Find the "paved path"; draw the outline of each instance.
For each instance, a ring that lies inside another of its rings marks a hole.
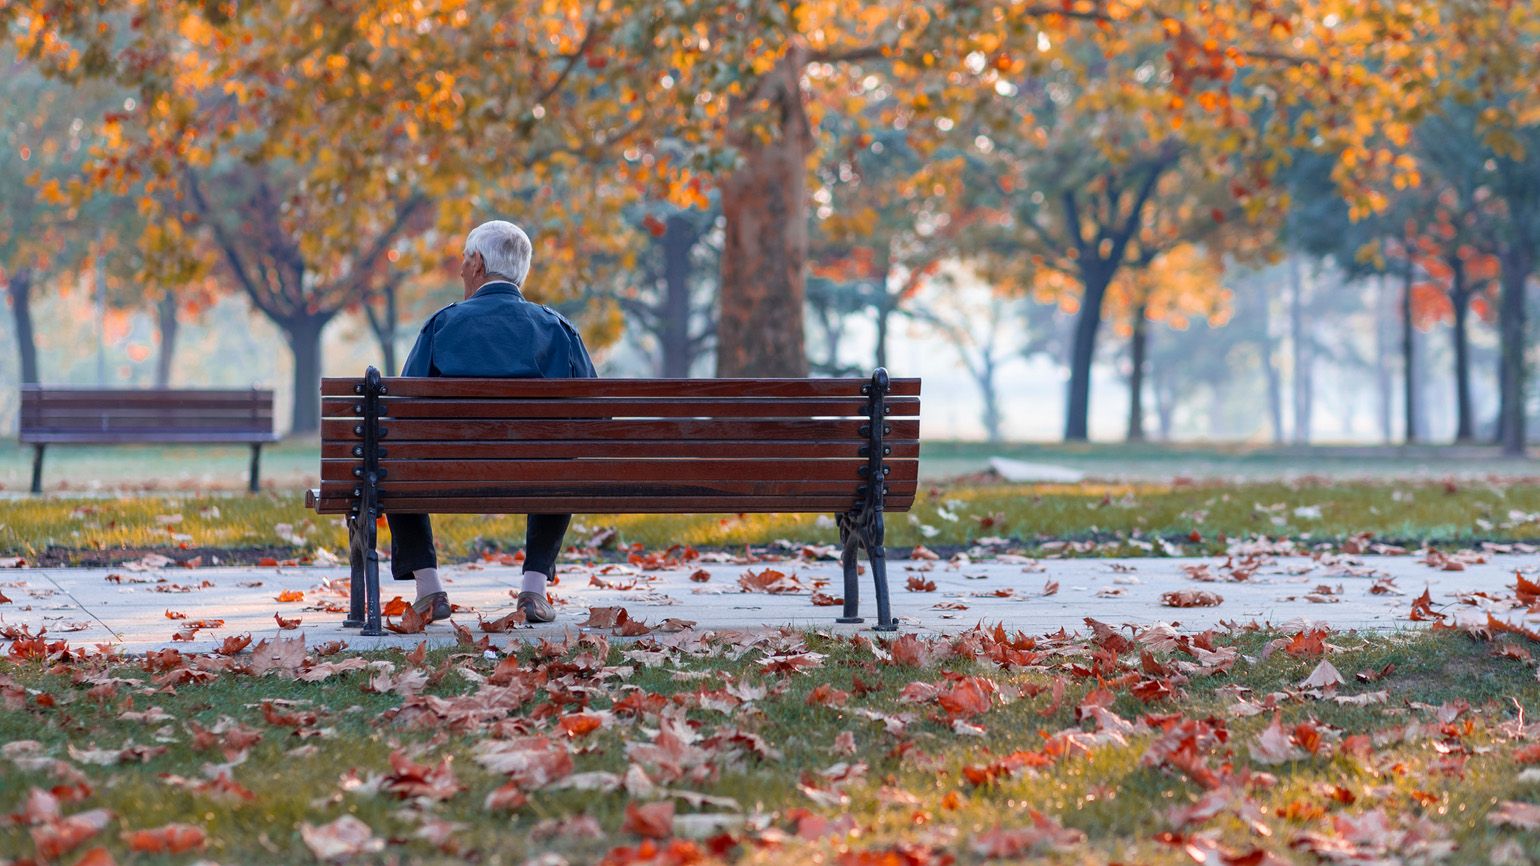
[[[1081,628],[1087,615],[1111,624],[1169,622],[1189,631],[1226,621],[1295,627],[1308,622],[1340,628],[1395,629],[1409,627],[1412,599],[1429,589],[1435,610],[1484,620],[1488,610],[1515,623],[1540,629],[1540,617],[1514,602],[1515,573],[1540,573],[1540,555],[1467,556],[1463,570],[1453,571],[1411,555],[1313,559],[1302,556],[1264,557],[1235,575],[1224,559],[1026,560],[1011,557],[985,562],[890,560],[894,608],[906,631],[956,632],[982,622],[1035,633]],[[354,648],[415,645],[418,635],[364,638],[340,626],[341,615],[325,609],[346,603],[343,567],[40,569],[0,570],[0,592],[13,601],[0,605],[0,627],[42,629],[79,647],[108,642],[129,653],[169,646],[206,651],[226,636],[249,633],[259,638],[279,632],[273,615],[301,620],[297,630],[312,644],[343,638]],[[823,592],[839,595],[840,570],[835,562],[789,558],[780,562],[700,562],[648,572],[632,566],[561,565],[557,623],[516,630],[519,638],[557,637],[578,630],[590,607],[621,606],[634,618],[655,625],[670,617],[694,622],[702,629],[749,629],[780,626],[833,628],[839,607],[813,606],[811,590],[824,581]],[[455,620],[477,631],[478,613],[490,620],[511,610],[518,572],[513,566],[459,566],[444,569],[452,599],[466,609]],[[794,576],[801,591],[787,594],[742,591],[739,577],[769,568]],[[1162,604],[1163,593],[1215,592],[1223,601],[1212,607],[1176,608]],[[196,630],[191,641],[173,641],[178,630],[197,620],[223,620],[222,625]],[[842,631],[869,627],[875,612],[864,577],[862,608],[868,626],[838,626]],[[454,642],[449,624],[430,625],[427,635],[434,643]],[[384,596],[411,595],[411,584],[386,581]],[[935,583],[932,591],[907,591],[909,578]],[[301,593],[301,600],[278,601],[286,593]]]

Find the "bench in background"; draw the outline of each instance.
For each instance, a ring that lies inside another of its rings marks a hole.
[[[858,622],[857,549],[866,548],[874,577],[879,630],[893,630],[883,550],[885,511],[907,511],[914,501],[918,481],[920,379],[890,379],[881,368],[869,379],[499,379],[383,378],[371,366],[364,377],[322,380],[322,482],[306,499],[320,514],[347,514],[353,579],[348,625],[367,635],[381,634],[376,519],[383,513],[834,513],[843,547],[844,607],[840,622]]]
[[[96,389],[26,385],[22,386],[19,441],[35,447],[31,492],[41,493],[44,452],[50,444],[248,444],[251,448],[249,491],[258,491],[261,447],[278,440],[274,430],[274,392],[270,390]]]

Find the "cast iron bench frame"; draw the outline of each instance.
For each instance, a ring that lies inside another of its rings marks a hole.
[[[821,513],[836,512],[844,580],[843,623],[860,623],[857,557],[863,547],[871,565],[880,631],[894,631],[886,575],[884,512],[910,510],[918,484],[920,379],[891,379],[881,367],[868,379],[505,379],[385,378],[371,365],[363,378],[329,378],[322,381],[322,487],[307,491],[307,505],[320,514],[344,514],[349,532],[350,608],[343,625],[373,637],[382,633],[376,520],[392,506],[405,513]],[[779,462],[819,478],[769,476]],[[708,480],[731,469],[728,480]]]
[[[30,384],[21,387],[19,442],[34,446],[31,493],[41,494],[44,453],[50,444],[248,444],[251,449],[248,491],[259,491],[261,448],[280,439],[274,432],[274,391],[256,389],[109,389],[46,386]]]

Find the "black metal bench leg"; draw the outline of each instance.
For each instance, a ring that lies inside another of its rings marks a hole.
[[[841,559],[844,581],[843,614],[835,620],[839,623],[850,624],[860,623],[864,621],[859,615],[859,577],[858,572],[859,532],[854,532],[847,514],[840,514],[836,516],[842,550]]]
[[[365,586],[366,582],[361,534],[357,528],[357,517],[350,515],[347,519],[349,538],[350,582],[350,600],[349,613],[342,625],[347,628],[362,628],[365,624]]]
[[[254,493],[259,492],[260,478],[260,458],[262,445],[254,443],[251,447],[252,452],[249,473],[249,492]]]
[[[885,529],[883,515],[879,510],[872,518],[871,535],[868,540],[868,558],[872,568],[876,601],[878,612],[878,621],[874,629],[878,631],[888,632],[897,630],[897,625],[891,616],[886,570],[886,559],[884,545]]]
[[[381,623],[381,608],[379,574],[379,558],[377,550],[377,526],[372,508],[364,513],[362,520],[367,521],[362,533],[364,540],[363,560],[365,583],[365,621],[361,634],[367,636],[378,636],[383,634]]]
[[[46,445],[42,444],[34,444],[34,457],[30,490],[32,494],[42,494],[42,473],[44,457]]]

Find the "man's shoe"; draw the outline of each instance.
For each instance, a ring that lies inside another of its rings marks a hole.
[[[449,619],[452,611],[446,592],[442,591],[429,594],[414,602],[412,606],[413,610],[428,623]]]
[[[546,623],[553,622],[555,618],[555,612],[544,593],[521,591],[517,596],[516,609],[525,613],[527,622],[532,623]]]

